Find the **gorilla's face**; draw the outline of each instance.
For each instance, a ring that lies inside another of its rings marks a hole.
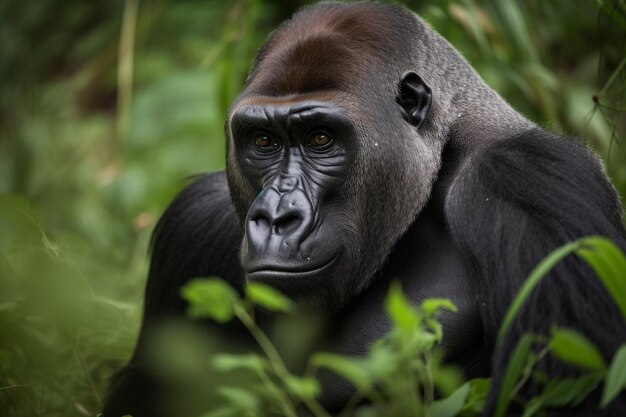
[[[329,101],[295,99],[291,100],[249,99],[236,106],[230,118],[231,147],[229,153],[229,171],[237,171],[250,193],[239,193],[240,203],[248,208],[243,223],[245,232],[241,252],[242,265],[248,280],[266,282],[299,299],[307,299],[319,304],[315,299],[325,300],[341,298],[355,253],[350,253],[358,246],[358,215],[349,212],[352,185],[349,173],[359,149],[355,128],[345,109]]]

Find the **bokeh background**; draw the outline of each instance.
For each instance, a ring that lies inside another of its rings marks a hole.
[[[0,10],[0,416],[95,416],[100,410],[107,378],[130,357],[139,325],[151,230],[167,204],[192,174],[224,168],[223,124],[228,106],[241,89],[254,55],[270,31],[308,1],[264,0],[219,1],[215,0],[2,0]],[[608,172],[621,194],[626,193],[626,3],[622,0],[454,0],[432,1],[404,1],[461,51],[487,82],[526,116],[541,125],[583,138],[605,161]]]

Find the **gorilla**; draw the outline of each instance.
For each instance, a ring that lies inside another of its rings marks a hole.
[[[459,313],[443,315],[445,359],[460,366],[468,377],[493,376],[493,384],[484,415],[492,415],[496,396],[510,354],[523,333],[549,334],[552,324],[577,329],[597,344],[607,360],[626,339],[626,325],[610,296],[588,266],[572,255],[563,261],[537,287],[514,322],[504,342],[496,347],[496,334],[510,302],[533,267],[554,248],[586,235],[604,235],[626,249],[621,203],[598,158],[577,140],[542,129],[517,112],[489,87],[452,46],[412,12],[398,5],[365,2],[348,4],[324,3],[301,10],[271,34],[259,53],[242,92],[230,108],[226,125],[227,159],[226,171],[200,175],[176,197],[160,220],[154,234],[142,329],[133,359],[114,379],[104,411],[105,417],[162,415],[155,403],[162,388],[146,368],[147,332],[161,321],[185,315],[186,304],[177,290],[191,278],[218,275],[240,290],[249,281],[266,283],[289,295],[300,304],[331,316],[326,343],[336,353],[358,355],[390,329],[382,306],[391,280],[399,280],[410,300],[416,304],[429,297],[446,297],[458,305]],[[347,397],[344,388],[326,388],[323,403],[329,410],[340,409]],[[552,377],[571,375],[572,369],[548,356],[538,366]],[[600,415],[623,416],[626,404],[622,396]],[[536,389],[530,381],[521,394]]]

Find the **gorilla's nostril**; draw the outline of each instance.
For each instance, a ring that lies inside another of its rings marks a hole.
[[[302,219],[296,215],[289,215],[284,217],[276,219],[273,225],[275,234],[282,234],[287,233],[298,227],[302,223]]]
[[[270,224],[270,220],[266,217],[260,214],[250,219],[252,220],[251,221],[258,232],[266,234],[269,234],[271,228]]]

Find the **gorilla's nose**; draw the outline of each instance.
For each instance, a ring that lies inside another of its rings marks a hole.
[[[302,216],[300,212],[296,210],[280,213],[270,213],[266,210],[259,210],[251,215],[251,231],[259,232],[263,234],[287,235],[295,231],[302,222]]]
[[[287,192],[280,188],[269,187],[261,192],[250,208],[246,225],[246,233],[251,257],[284,257],[294,259],[302,242],[310,232],[313,224],[313,211],[311,202],[303,190],[299,188],[292,189]]]

